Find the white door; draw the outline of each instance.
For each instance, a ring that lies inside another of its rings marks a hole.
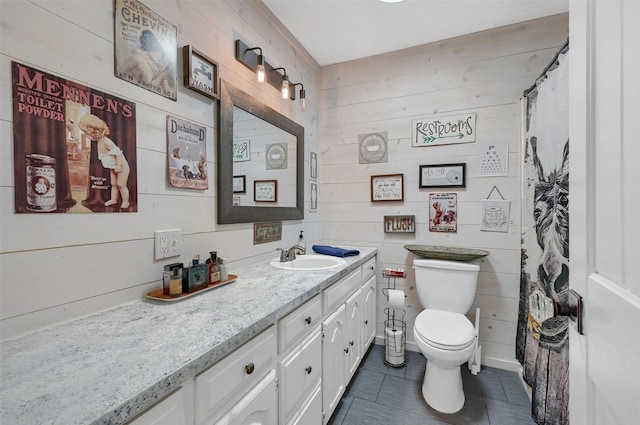
[[[570,286],[584,297],[584,335],[579,335],[572,326],[570,337],[570,419],[572,424],[599,425],[624,425],[640,423],[640,367],[638,360],[640,349],[640,181],[640,28],[640,2],[632,0],[570,1],[570,268]]]

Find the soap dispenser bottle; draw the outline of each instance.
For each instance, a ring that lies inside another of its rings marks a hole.
[[[306,250],[306,243],[304,239],[303,232],[305,231],[301,230],[299,235],[299,239],[298,240],[297,245],[303,248],[304,248],[305,252],[299,249],[296,250],[296,254],[298,255],[305,254]]]

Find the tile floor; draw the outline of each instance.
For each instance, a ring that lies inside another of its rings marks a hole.
[[[517,373],[483,366],[481,371],[475,376],[470,373],[465,364],[462,370],[463,383],[466,397],[465,405],[461,411],[450,415],[439,413],[428,406],[422,396],[421,388],[426,362],[425,358],[419,353],[407,351],[405,357],[406,366],[402,368],[392,368],[384,365],[384,346],[372,345],[328,424],[329,425],[511,425],[536,425],[530,414],[530,402]]]

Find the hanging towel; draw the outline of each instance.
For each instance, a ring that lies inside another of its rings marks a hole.
[[[339,257],[356,256],[360,254],[358,250],[352,250],[341,248],[323,245],[313,245],[312,248],[314,252],[321,254],[335,256]]]

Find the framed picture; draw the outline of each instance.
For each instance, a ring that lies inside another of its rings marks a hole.
[[[312,212],[317,212],[318,206],[318,184],[315,182],[310,182],[310,198],[309,211]]]
[[[250,139],[237,139],[233,141],[233,162],[237,162],[250,161]]]
[[[371,175],[371,202],[388,201],[404,201],[404,174],[390,174],[388,175]]]
[[[240,176],[233,176],[233,193],[246,193],[246,178],[245,174]]]
[[[177,54],[177,27],[159,15],[137,0],[115,0],[115,8],[114,21],[115,76],[143,88],[175,101],[177,100],[177,77],[178,73]]]
[[[254,202],[277,202],[277,180],[254,180]]]
[[[254,223],[254,245],[264,243],[276,241],[281,240],[282,232],[282,221],[278,222],[274,222]]]
[[[415,215],[400,215],[396,216],[384,216],[384,233],[415,233]]]
[[[317,153],[315,152],[310,152],[310,179],[312,179],[316,180],[318,177],[318,172]]]
[[[190,44],[183,47],[184,86],[212,99],[219,99],[218,72],[218,63],[214,61],[195,49]]]
[[[457,233],[457,193],[431,193],[429,196],[429,231],[432,232]]]
[[[465,175],[466,163],[457,163],[455,164],[421,165],[420,167],[419,182],[419,188],[444,187],[456,187],[465,188]]]

